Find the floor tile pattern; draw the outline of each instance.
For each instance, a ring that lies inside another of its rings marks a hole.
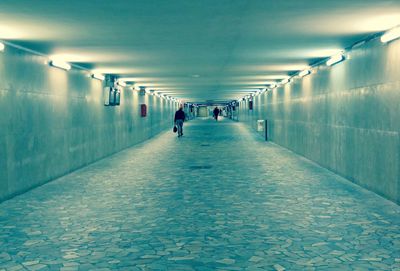
[[[180,139],[170,131],[22,195],[0,204],[0,270],[61,270],[65,271],[82,270],[277,270],[400,270],[400,207],[395,204],[357,186],[305,159],[272,143],[268,143],[239,123],[222,120],[218,122],[205,119],[185,123],[184,136]]]

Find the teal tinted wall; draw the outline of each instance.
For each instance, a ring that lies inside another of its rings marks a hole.
[[[239,120],[247,123],[255,128],[257,119],[268,119],[268,131],[270,140],[312,160],[358,184],[400,204],[400,140],[399,136],[400,126],[400,41],[383,44],[378,40],[373,40],[347,53],[347,60],[332,67],[320,66],[307,77],[294,79],[292,83],[254,97],[254,110],[248,110],[247,102],[241,102]]]
[[[169,101],[155,96],[139,96],[138,92],[126,88],[122,90],[120,107],[104,107],[103,82],[89,78],[89,73],[74,69],[67,72],[44,64],[45,58],[33,55],[7,46],[6,51],[0,54],[0,201],[39,185],[149,138],[172,126],[172,120],[176,105]],[[143,103],[147,104],[148,114],[146,118],[140,117],[140,105]]]

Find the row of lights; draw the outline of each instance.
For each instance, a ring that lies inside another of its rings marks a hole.
[[[71,69],[71,65],[65,62],[54,60],[49,63],[51,66],[66,70],[68,70],[67,71]],[[162,93],[154,91],[155,90],[146,90],[147,91],[145,92],[158,97],[177,102],[181,102],[180,101],[172,97],[164,95]],[[91,77],[98,80],[103,81],[105,80],[105,76],[102,74],[95,73],[91,74]],[[126,87],[127,85],[126,81],[121,80],[117,80],[117,85],[121,87]],[[132,88],[135,90],[135,87]]]
[[[158,92],[154,90],[149,90],[145,89],[145,92],[149,94],[150,95],[156,96],[161,98],[165,98],[164,99],[176,102],[181,103],[181,101],[177,99],[170,96],[168,96],[160,92]],[[132,88],[135,89],[135,87]]]
[[[258,95],[263,93],[269,89],[270,90],[271,90],[280,86],[290,83],[292,79],[294,76],[290,77],[288,77],[283,79],[279,82],[278,83],[269,85],[268,88],[262,89],[261,89],[242,98],[242,100],[246,99],[249,99],[250,97]],[[328,66],[332,66],[344,60],[345,59],[344,55],[341,53],[331,57],[326,61],[326,65]],[[311,68],[307,68],[297,73],[297,76],[301,78],[311,74]],[[238,100],[241,100],[239,97]]]
[[[400,26],[399,26],[387,31],[382,35],[380,39],[382,43],[386,43],[396,39],[400,37]],[[326,66],[332,66],[345,60],[345,57],[343,53],[338,54],[333,56],[329,58],[326,62]],[[57,60],[51,60],[49,63],[51,66],[62,69],[67,71],[72,68],[69,63]],[[270,89],[274,89],[279,85],[283,85],[288,83],[291,81],[291,77],[287,77],[277,84],[273,84],[269,86]],[[308,68],[304,70],[299,72],[298,72],[297,76],[304,77],[311,74],[311,70]],[[91,77],[98,80],[103,81],[105,80],[105,76],[103,74],[93,73]],[[156,93],[158,97],[166,98],[169,100],[178,101],[178,100],[169,96],[166,96],[159,93]],[[126,87],[126,82],[118,79],[117,84],[122,87]],[[0,52],[3,52],[5,49],[5,44],[0,41]],[[260,94],[266,91],[268,89],[262,89],[264,90],[257,91],[256,95]],[[246,96],[242,99],[249,98],[256,94],[251,94]],[[154,89],[151,93],[155,93]],[[239,97],[238,100],[241,100]]]
[[[71,70],[72,66],[72,65],[66,62],[54,59],[55,60],[51,60],[47,63],[51,66],[67,71]],[[146,93],[150,93],[151,95],[155,95],[158,97],[162,98],[179,103],[181,103],[181,101],[173,97],[165,95],[159,92],[153,91],[155,90],[147,91],[146,89]],[[91,78],[103,81],[105,80],[105,75],[98,73],[92,73],[90,76]],[[126,81],[121,80],[117,80],[116,84],[122,87],[126,87],[127,85]],[[0,52],[4,52],[5,48],[6,47],[4,43],[0,42]],[[133,90],[140,90],[140,88],[138,88],[132,87]]]
[[[311,74],[311,68],[307,68],[299,72],[295,75],[291,77],[286,78],[282,80],[278,83],[269,85],[268,88],[262,89],[259,90],[254,93],[247,95],[242,98],[238,98],[238,100],[244,100],[263,93],[268,90],[271,90],[278,87],[286,84],[290,82],[293,77],[297,75],[299,77],[304,77],[310,74]],[[399,26],[387,31],[382,35],[381,34],[380,41],[383,43],[387,43],[396,39],[400,38],[400,26]],[[326,60],[325,64],[328,66],[332,66],[341,62],[345,60],[345,56],[344,56],[343,52],[340,53],[335,55]],[[358,46],[358,42],[353,48],[357,46]],[[365,43],[365,40],[364,42],[361,43]]]

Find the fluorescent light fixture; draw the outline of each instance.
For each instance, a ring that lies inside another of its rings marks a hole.
[[[400,26],[395,28],[394,28],[384,33],[381,37],[381,42],[385,43],[391,41],[400,37]]]
[[[5,49],[5,45],[4,44],[0,42],[0,52],[3,52]]]
[[[306,69],[302,71],[298,74],[300,77],[303,77],[310,74],[312,72],[308,69]]]
[[[290,78],[286,78],[284,79],[279,83],[283,84],[286,84],[290,82]]]
[[[51,65],[51,66],[66,70],[67,70],[67,71],[71,69],[71,65],[65,62],[57,60],[53,60],[48,63]]]
[[[105,76],[101,74],[93,73],[91,76],[92,78],[97,79],[103,81],[105,80]]]
[[[119,81],[118,79],[117,84],[122,87],[126,87],[126,83],[124,81],[120,80]]]
[[[344,60],[344,55],[341,53],[331,57],[326,63],[328,66],[331,66],[340,62]]]

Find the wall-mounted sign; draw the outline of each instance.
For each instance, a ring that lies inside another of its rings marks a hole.
[[[146,104],[142,104],[140,105],[141,113],[141,117],[146,117],[147,115],[147,108]]]
[[[120,90],[116,89],[114,91],[114,98],[115,96],[114,101],[114,105],[119,106],[120,104],[120,100],[121,94]]]
[[[104,105],[107,106],[119,106],[120,104],[120,92],[117,88],[109,87],[105,87],[104,90]]]

